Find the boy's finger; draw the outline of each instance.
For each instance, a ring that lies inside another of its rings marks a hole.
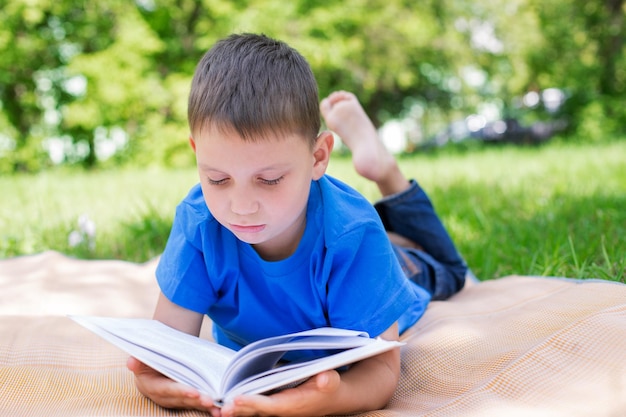
[[[251,416],[276,415],[278,414],[270,397],[258,395],[247,395],[245,396],[241,396],[235,399],[232,404],[225,406],[222,410],[222,417],[232,417],[236,416],[238,417]]]
[[[316,385],[317,389],[321,392],[331,392],[335,391],[340,383],[340,377],[337,371],[330,370],[321,373],[316,376]]]

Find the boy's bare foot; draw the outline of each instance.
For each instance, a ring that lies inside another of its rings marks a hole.
[[[320,109],[326,123],[327,127],[339,135],[344,143],[352,152],[353,163],[357,172],[361,175],[375,182],[384,176],[388,167],[395,163],[392,157],[379,140],[376,129],[363,109],[354,94],[343,91],[336,91],[320,102]]]
[[[358,174],[377,183],[383,195],[387,195],[402,191],[408,187],[408,182],[399,170],[395,158],[388,151],[379,139],[377,131],[354,94],[343,91],[338,91],[331,94],[320,102],[320,109],[328,128],[338,134],[347,147],[351,150],[354,167]]]

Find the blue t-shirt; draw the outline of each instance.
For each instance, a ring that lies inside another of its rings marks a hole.
[[[262,338],[325,326],[365,331],[375,337],[399,320],[402,332],[420,318],[431,298],[427,292],[405,278],[376,211],[366,199],[347,185],[329,176],[311,182],[305,232],[295,252],[286,259],[278,261],[264,261],[249,244],[241,241],[216,221],[207,208],[199,185],[195,186],[177,208],[172,231],[156,272],[161,291],[173,303],[193,311],[208,315],[213,320],[213,334],[218,343],[236,349]]]

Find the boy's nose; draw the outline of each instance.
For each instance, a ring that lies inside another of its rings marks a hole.
[[[237,192],[233,192],[231,196],[230,208],[232,212],[238,215],[248,215],[256,213],[258,211],[259,207],[258,201],[254,198],[253,193],[248,190],[242,190]]]

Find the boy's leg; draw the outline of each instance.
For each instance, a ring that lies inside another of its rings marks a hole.
[[[350,149],[355,170],[362,176],[376,183],[383,196],[393,195],[409,188],[409,182],[400,170],[394,157],[387,150],[379,139],[375,128],[354,94],[343,91],[339,91],[331,94],[320,103],[321,112],[328,128],[338,134],[346,146]]]
[[[390,232],[390,238],[405,272],[410,278],[433,294],[433,299],[444,299],[457,292],[463,287],[467,266],[460,256],[423,190],[413,181],[408,181],[401,172],[394,157],[390,154],[379,139],[375,128],[354,95],[346,92],[335,92],[321,102],[320,107],[327,126],[338,134],[351,151],[355,169],[361,175],[375,182],[383,196],[383,200],[375,205],[386,228]]]
[[[410,241],[415,243],[418,247],[406,245],[394,245],[394,249],[403,268],[411,280],[418,284],[430,292],[434,300],[446,299],[462,289],[465,285],[468,268],[465,262],[460,255],[427,196],[417,183],[413,181],[409,189],[395,195],[385,197],[374,205],[377,210],[386,229],[399,234]]]

